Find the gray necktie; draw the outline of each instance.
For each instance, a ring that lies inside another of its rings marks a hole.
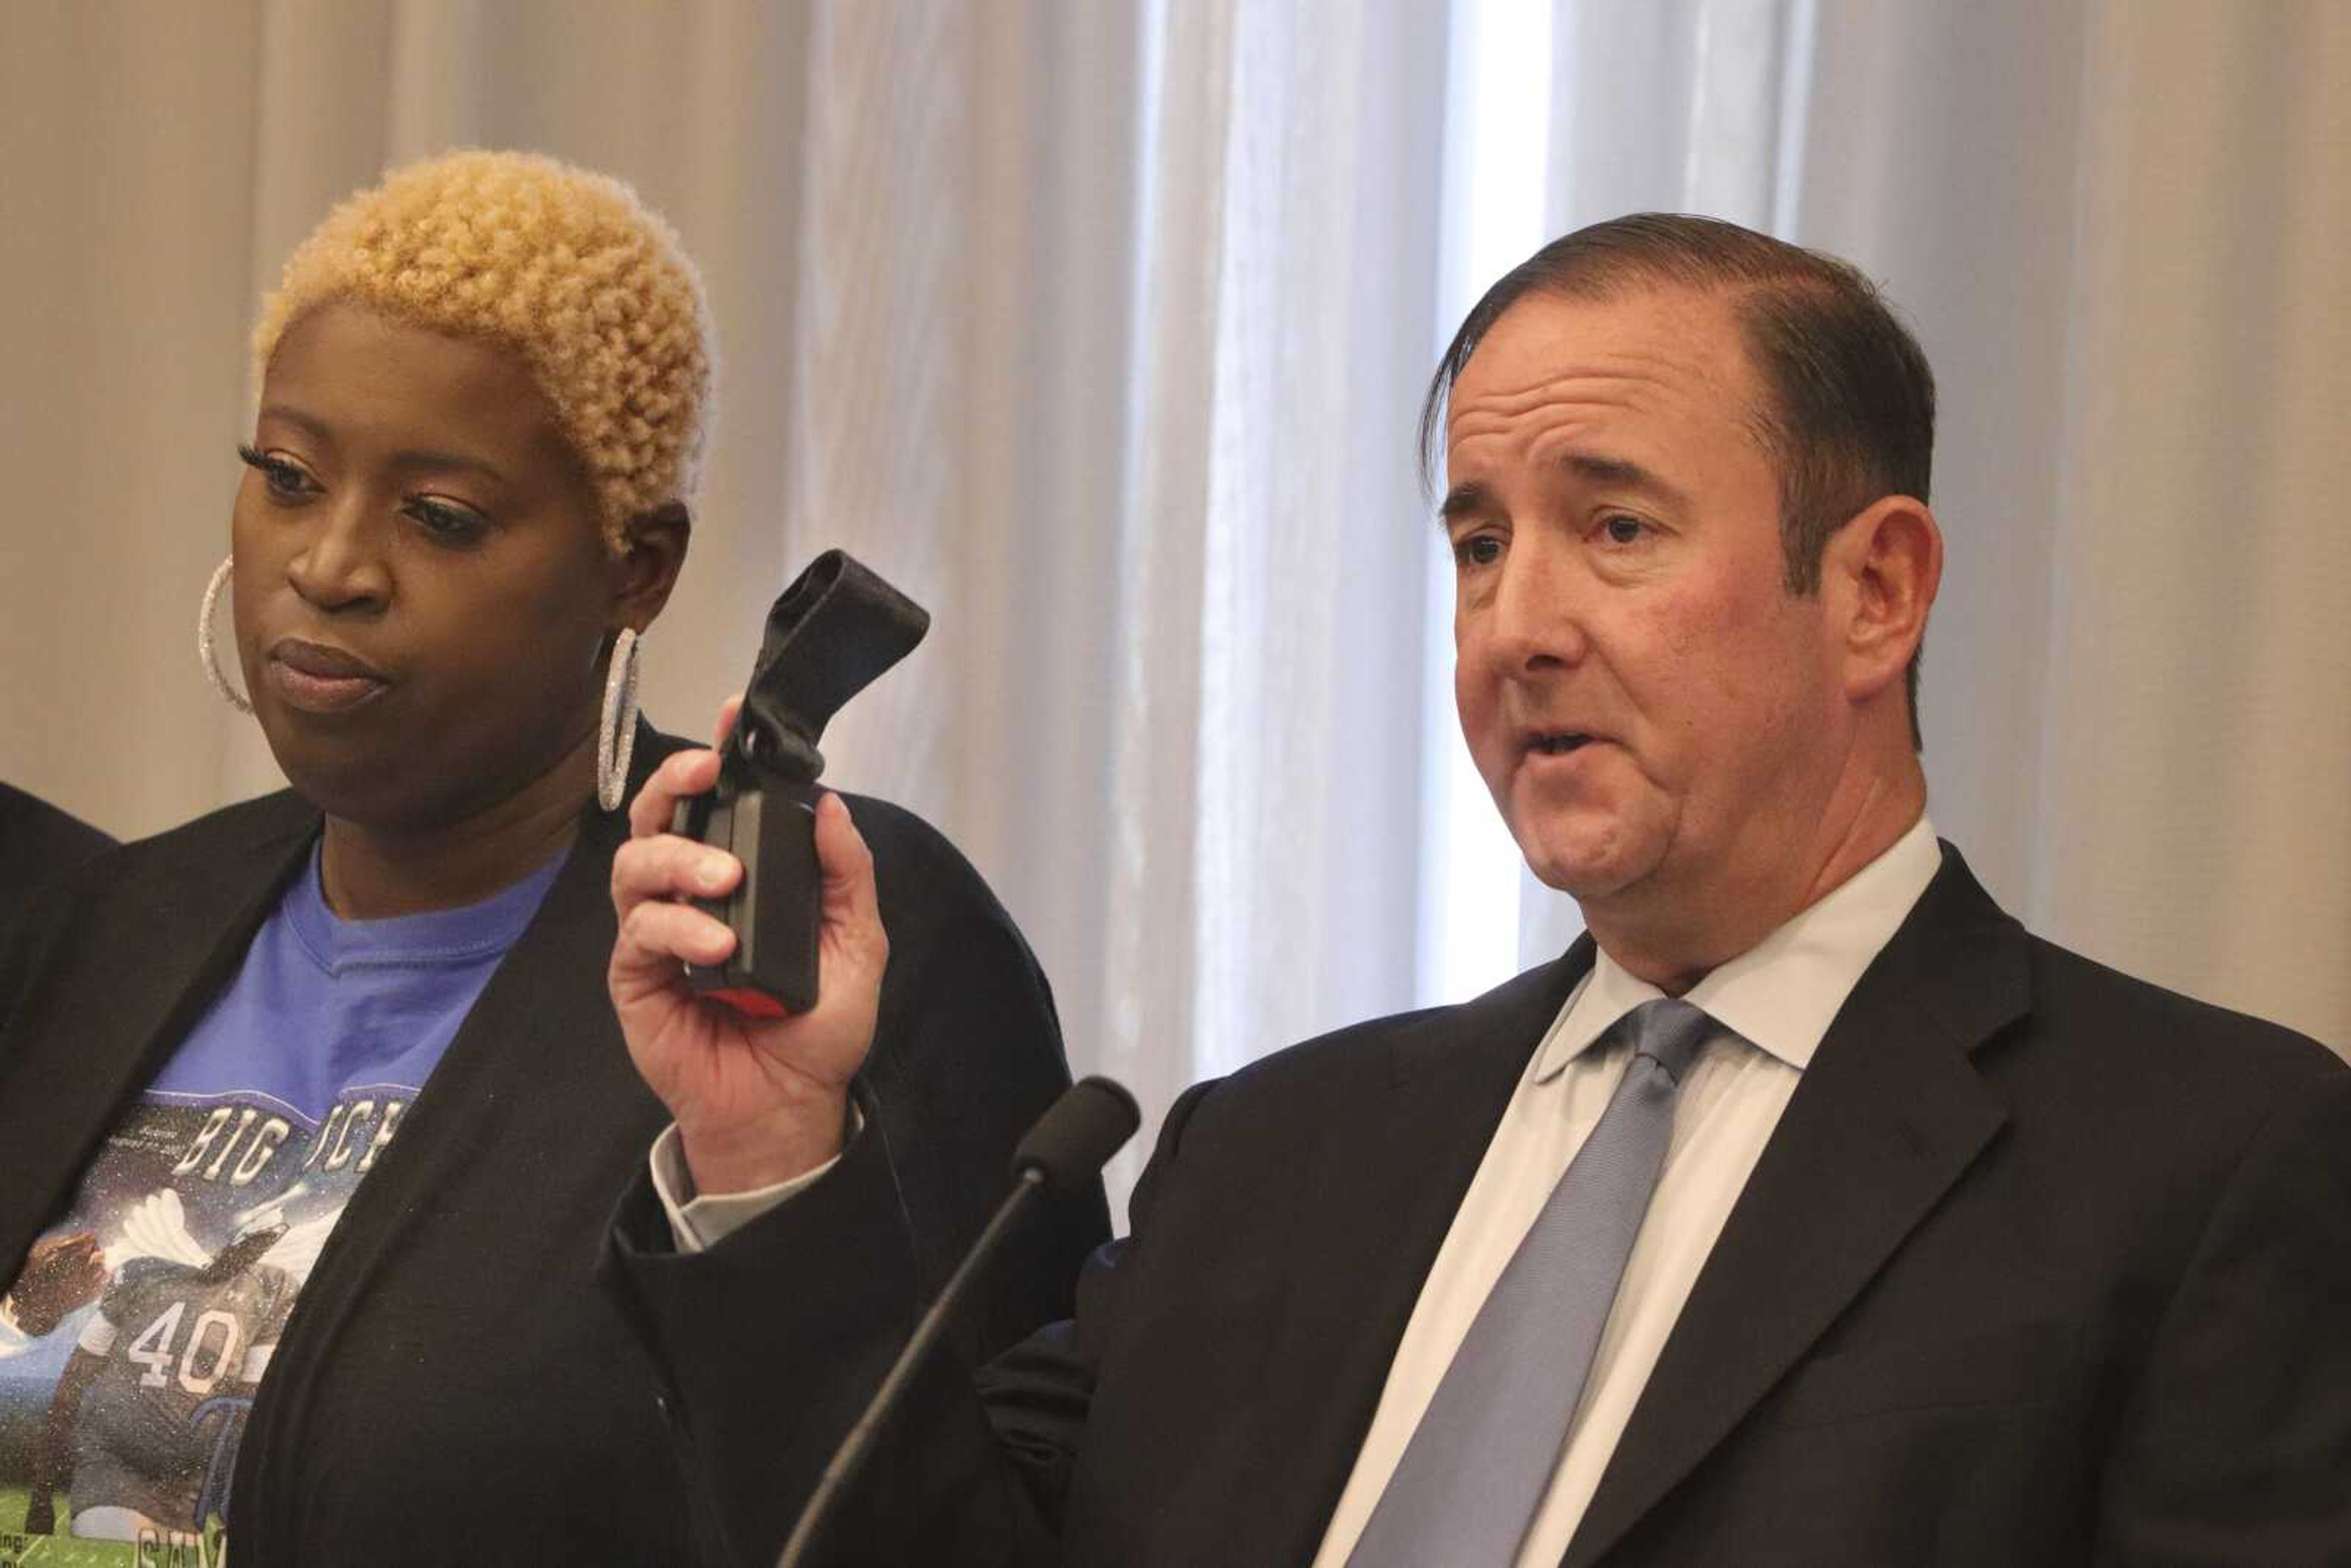
[[[1635,1055],[1619,1087],[1493,1287],[1459,1346],[1348,1561],[1348,1568],[1505,1568],[1512,1563],[1554,1471],[1622,1275],[1667,1151],[1677,1084],[1713,1023],[1704,1011],[1679,999],[1656,998],[1633,1009],[1614,1028],[1632,1032]]]

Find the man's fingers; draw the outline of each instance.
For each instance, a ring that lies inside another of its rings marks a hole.
[[[669,831],[676,800],[706,792],[716,783],[720,765],[716,752],[692,749],[671,756],[655,769],[628,808],[632,837],[641,839]]]
[[[688,904],[648,900],[634,906],[622,923],[620,946],[615,953],[615,964],[626,963],[639,968],[670,968],[677,960],[709,967],[722,962],[735,950],[736,936],[725,923]]]
[[[628,807],[632,836],[641,839],[669,831],[677,800],[708,792],[716,784],[721,768],[716,750],[695,749],[674,754],[657,768]],[[717,718],[714,746],[722,748],[740,713],[744,696],[738,693],[722,704]]]
[[[729,893],[742,878],[741,862],[726,852],[666,832],[653,837],[633,840],[614,854],[611,894],[615,910],[624,921],[638,904],[647,901],[671,901],[681,897],[715,898]]]
[[[827,791],[817,805],[814,842],[823,873],[824,920],[853,936],[868,933],[877,939],[882,936],[872,859],[869,847],[855,826],[846,804],[836,792]]]

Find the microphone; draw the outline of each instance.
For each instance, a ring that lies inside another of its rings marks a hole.
[[[837,1496],[862,1466],[878,1431],[971,1285],[1014,1222],[1039,1193],[1063,1194],[1094,1176],[1140,1125],[1140,1113],[1131,1092],[1107,1077],[1091,1076],[1076,1082],[1053,1103],[1020,1140],[1012,1160],[1015,1185],[916,1327],[862,1415],[837,1448],[777,1560],[777,1568],[796,1568],[805,1561]]]

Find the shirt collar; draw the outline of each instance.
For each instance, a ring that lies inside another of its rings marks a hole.
[[[1685,997],[1728,1029],[1799,1071],[1806,1068],[1826,1030],[1861,976],[1898,928],[1939,869],[1941,859],[1933,827],[1923,814],[1910,829],[1861,871],[1777,928],[1755,947],[1708,973]],[[1538,1052],[1535,1080],[1547,1082],[1608,1031],[1628,1010],[1664,993],[1630,974],[1602,948],[1592,970],[1562,1009]]]

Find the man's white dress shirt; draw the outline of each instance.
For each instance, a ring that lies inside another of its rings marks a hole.
[[[1718,1023],[1680,1084],[1665,1164],[1623,1277],[1555,1472],[1516,1561],[1520,1568],[1554,1568],[1565,1552],[1702,1266],[1822,1038],[1860,977],[1907,916],[1941,865],[1934,831],[1924,817],[1877,859],[1748,952],[1711,971],[1685,996]],[[1343,1568],[1437,1385],[1486,1297],[1614,1092],[1629,1060],[1629,1041],[1603,1037],[1626,1011],[1663,993],[1629,975],[1603,951],[1545,1034],[1503,1115],[1427,1276],[1394,1358],[1374,1418],[1317,1555],[1313,1568]]]
[[[705,1251],[768,1210],[810,1187],[840,1163],[838,1155],[807,1173],[778,1184],[729,1195],[698,1195],[684,1158],[679,1131],[673,1122],[657,1137],[649,1155],[652,1183],[665,1213],[677,1251],[692,1255]],[[863,1125],[862,1111],[852,1105],[850,1136],[854,1137]]]

